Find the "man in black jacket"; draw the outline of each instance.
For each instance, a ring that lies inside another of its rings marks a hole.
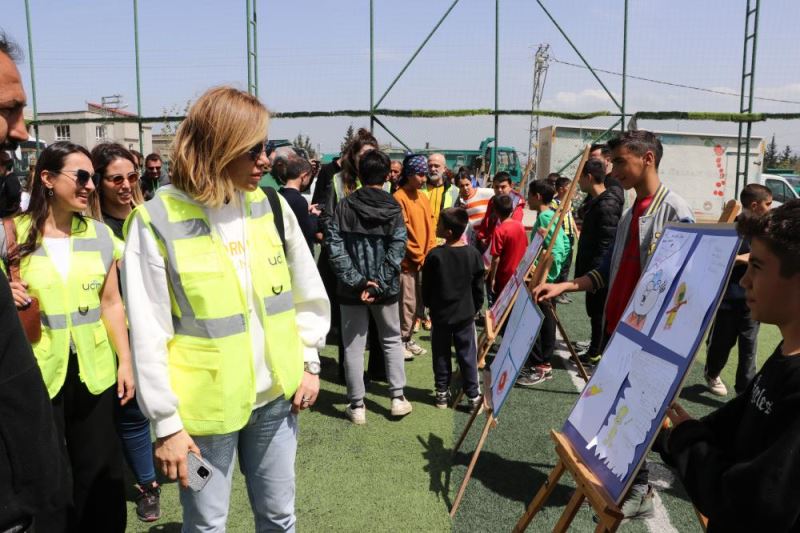
[[[37,363],[21,325],[6,276],[0,273],[0,532],[20,532],[28,530],[34,517],[47,515],[62,515],[71,498],[71,488],[64,448],[58,441],[50,401]],[[0,150],[14,150],[16,144],[28,138],[22,112],[25,104],[25,95],[19,73],[13,61],[17,48],[0,32]]]
[[[340,201],[326,229],[326,244],[331,267],[337,278],[336,292],[341,311],[341,330],[345,353],[345,373],[349,404],[345,411],[347,416],[354,424],[364,424],[366,420],[364,401],[365,390],[363,378],[364,355],[369,315],[375,320],[385,356],[385,366],[391,399],[391,412],[393,416],[403,416],[411,412],[412,407],[402,394],[405,383],[404,357],[400,331],[398,303],[399,299],[401,262],[405,256],[407,235],[401,207],[393,197],[383,190],[383,185],[390,171],[390,160],[383,152],[371,151],[360,157],[358,174],[363,186]]]
[[[585,164],[583,174],[579,179],[580,190],[589,196],[579,210],[578,215],[583,222],[575,260],[575,276],[579,277],[598,267],[605,253],[614,242],[617,226],[623,210],[624,194],[620,188],[616,187],[605,188],[606,169],[602,161],[592,159]],[[591,339],[590,344],[582,360],[586,364],[596,364],[604,346],[603,337],[603,313],[608,288],[602,288],[593,293],[586,292],[586,310],[591,322]]]

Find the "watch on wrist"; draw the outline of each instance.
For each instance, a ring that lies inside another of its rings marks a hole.
[[[312,375],[319,375],[321,371],[321,366],[319,362],[310,362],[304,362],[304,371]]]

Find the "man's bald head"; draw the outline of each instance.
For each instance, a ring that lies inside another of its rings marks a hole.
[[[26,98],[19,72],[14,61],[19,58],[19,48],[3,34],[0,32],[0,150],[12,150],[16,148],[17,143],[27,140],[28,136],[27,129],[24,122],[23,114]]]

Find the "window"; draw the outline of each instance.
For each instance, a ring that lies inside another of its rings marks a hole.
[[[70,129],[70,125],[57,125],[56,128],[56,135],[55,140],[58,141],[70,140],[71,138]]]
[[[98,125],[100,126],[96,126],[96,140],[98,141],[102,141],[106,140],[107,137],[106,132],[106,126],[104,125]]]
[[[767,179],[766,182],[766,186],[771,190],[774,200],[781,203],[784,203],[793,198],[787,187],[785,183],[779,180]]]

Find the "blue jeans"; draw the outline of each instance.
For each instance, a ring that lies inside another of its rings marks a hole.
[[[149,420],[143,414],[138,405],[136,396],[124,406],[120,406],[119,401],[115,401],[115,419],[117,431],[123,444],[123,451],[126,461],[131,469],[140,487],[144,488],[151,485],[156,479],[156,475],[153,460],[153,447],[151,437]]]
[[[183,532],[225,532],[235,457],[238,451],[240,468],[245,477],[250,504],[255,517],[255,529],[257,533],[272,531],[295,531],[294,499],[295,495],[295,478],[294,467],[297,444],[297,416],[291,413],[291,403],[282,397],[254,410],[247,424],[240,430],[229,434],[192,437],[199,448],[204,459],[213,466],[214,472],[205,487],[199,492],[180,488],[180,499],[183,509]]]

